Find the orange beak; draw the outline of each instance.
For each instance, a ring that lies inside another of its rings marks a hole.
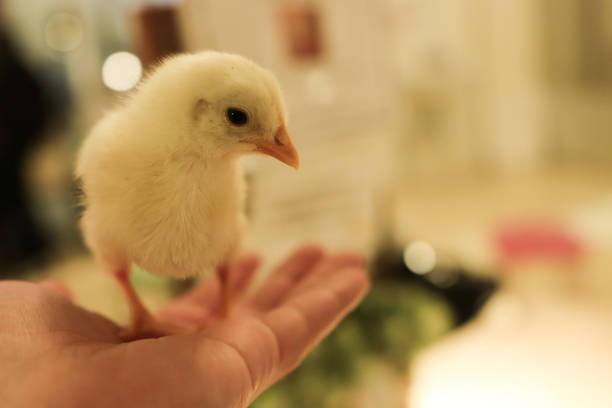
[[[282,121],[280,126],[275,134],[274,142],[262,141],[257,141],[253,142],[256,146],[256,151],[273,157],[297,170],[299,167],[299,156],[288,134],[284,123]]]

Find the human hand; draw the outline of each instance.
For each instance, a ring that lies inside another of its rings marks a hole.
[[[225,321],[217,318],[221,288],[217,280],[210,279],[161,310],[157,316],[160,320],[188,329],[184,334],[122,343],[119,337],[120,327],[108,319],[80,308],[71,302],[65,288],[55,283],[0,282],[0,400],[5,407],[114,407],[174,407],[237,408],[247,407],[258,395],[296,367],[302,359],[362,298],[369,285],[361,257],[349,252],[326,255],[318,247],[306,246],[296,251],[278,267],[264,284],[237,304],[230,318]],[[231,268],[230,276],[233,298],[245,291],[259,263],[257,256],[242,256]]]

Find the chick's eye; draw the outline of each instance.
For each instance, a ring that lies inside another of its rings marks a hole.
[[[226,112],[227,119],[234,125],[237,126],[241,126],[245,125],[248,121],[248,116],[246,112],[240,109],[236,108],[228,108]]]

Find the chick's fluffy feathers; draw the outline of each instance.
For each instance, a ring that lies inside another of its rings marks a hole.
[[[79,153],[76,175],[81,179],[86,208],[82,218],[82,227],[86,242],[99,260],[112,270],[134,263],[155,274],[185,277],[211,271],[230,258],[240,240],[244,225],[243,209],[244,187],[242,172],[236,157],[226,154],[210,140],[213,129],[204,129],[193,120],[194,108],[201,97],[212,103],[228,94],[227,88],[234,88],[239,95],[241,87],[261,87],[253,90],[278,111],[285,113],[278,84],[271,74],[242,57],[214,52],[196,54],[174,57],[160,66],[121,107],[105,116],[94,128],[85,141]]]

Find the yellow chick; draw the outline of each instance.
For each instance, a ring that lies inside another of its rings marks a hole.
[[[128,299],[131,311],[131,325],[123,334],[124,340],[163,335],[168,333],[143,306],[130,283],[129,276],[132,263],[156,275],[183,278],[217,271],[224,288],[224,299],[227,306],[227,265],[238,248],[245,225],[243,210],[245,194],[243,175],[238,158],[246,153],[264,153],[298,169],[299,158],[285,127],[287,115],[279,85],[273,74],[241,56],[216,52],[181,55],[167,59],[142,82],[136,91],[115,110],[109,113],[93,128],[79,151],[76,170],[84,195],[84,210],[81,225],[86,243],[100,263],[116,277]]]

